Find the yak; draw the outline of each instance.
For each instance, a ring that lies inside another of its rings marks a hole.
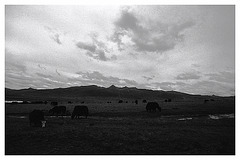
[[[138,104],[138,100],[135,100],[135,104]]]
[[[43,111],[39,110],[32,110],[34,111],[30,112],[29,116],[30,126],[41,127],[45,127],[46,120],[45,122],[45,120]]]
[[[204,103],[206,103],[210,100],[206,99],[205,98]]]
[[[158,111],[161,112],[161,108],[157,102],[148,102],[146,106],[147,113],[148,112],[156,112],[156,109],[160,110]]]
[[[58,115],[56,116],[61,115],[62,115],[66,113],[66,106],[57,106],[53,107],[53,108],[49,110],[49,113],[52,115]]]
[[[85,116],[86,119],[88,115],[88,107],[83,105],[82,106],[78,105],[80,106],[75,106],[71,116],[72,119],[77,118],[79,118],[81,116]]]

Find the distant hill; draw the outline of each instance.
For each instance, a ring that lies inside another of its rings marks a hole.
[[[101,87],[95,85],[92,85],[88,86],[79,86],[66,88],[46,89],[32,89],[34,88],[16,90],[12,89],[5,88],[5,100],[9,101],[10,100],[42,100],[65,99],[75,99],[85,97],[113,97],[121,99],[121,98],[142,99],[157,99],[161,100],[168,99],[182,100],[189,99],[201,98],[201,99],[213,97],[211,96],[191,95],[189,94],[173,91],[152,90],[144,89],[140,89],[133,87],[117,87],[113,85],[107,88]],[[217,96],[214,97],[217,98]]]

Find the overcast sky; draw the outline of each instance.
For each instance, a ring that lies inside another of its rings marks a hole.
[[[112,85],[133,87],[168,91],[172,90],[194,94],[212,94],[224,96],[235,95],[235,24],[234,20],[235,11],[234,6],[161,6],[154,5],[150,6],[5,6],[5,87],[15,89],[30,88],[52,88],[88,85],[96,85],[106,87]]]

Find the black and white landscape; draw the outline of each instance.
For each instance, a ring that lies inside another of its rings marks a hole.
[[[5,154],[10,155],[175,155],[235,155],[235,5],[172,5],[92,6],[59,6],[5,5]]]

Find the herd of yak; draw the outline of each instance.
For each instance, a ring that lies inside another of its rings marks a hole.
[[[46,121],[44,117],[44,112],[40,110],[33,110],[29,115],[30,126],[42,127],[46,127],[45,126]],[[71,115],[71,119],[75,119],[74,118],[78,119],[82,116],[84,116],[86,119],[89,113],[88,108],[88,107],[84,105],[78,105],[76,106],[75,106],[73,111]],[[49,110],[49,114],[58,116],[59,115],[64,115],[66,112],[66,106],[56,106]],[[161,112],[161,108],[157,102],[148,102],[146,106],[146,111],[149,112],[156,112],[156,109],[158,109],[160,113]]]

